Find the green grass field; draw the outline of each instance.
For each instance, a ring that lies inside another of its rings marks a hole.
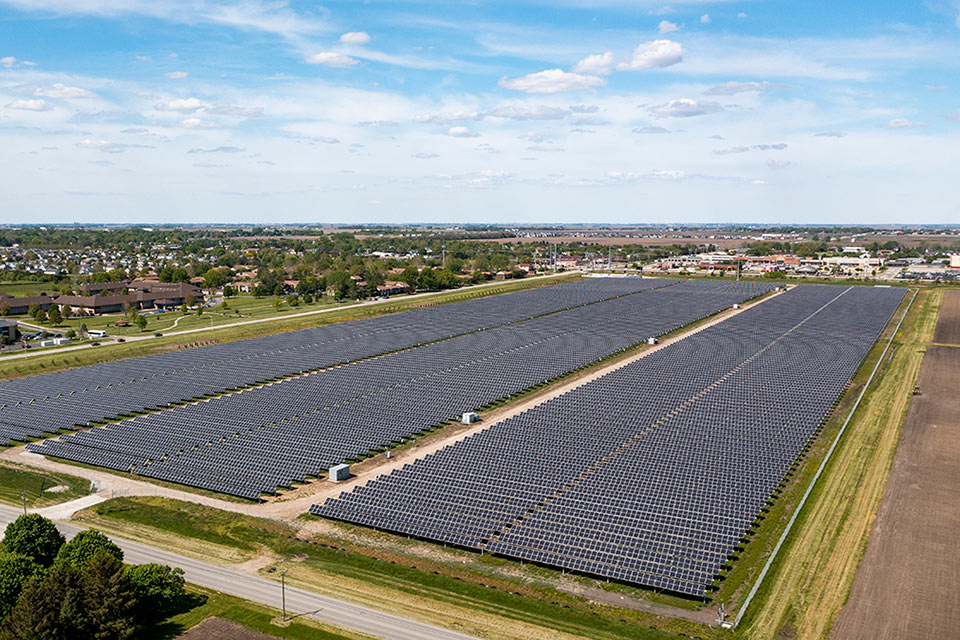
[[[15,282],[0,282],[0,292],[15,297],[30,297],[38,295],[42,293],[52,293],[58,291],[59,284],[51,282],[29,281],[19,281]]]
[[[311,544],[295,537],[291,526],[168,499],[139,497],[112,499],[77,514],[86,522],[110,532],[121,532],[130,527],[137,539],[166,548],[198,553],[197,541],[245,550],[254,547],[274,556],[265,576],[276,575],[276,569],[289,569],[288,581],[324,593],[487,638],[585,638],[611,640],[628,639],[642,640],[675,637],[679,634],[703,638],[717,637],[714,630],[689,622],[664,618],[631,609],[598,604],[581,597],[543,587],[491,576],[457,566],[415,557],[405,557],[389,551],[363,553],[320,539],[321,544]]]
[[[271,622],[281,617],[281,611],[195,585],[187,585],[188,595],[177,612],[150,629],[145,630],[137,637],[142,640],[171,640],[209,617],[216,617],[234,622],[252,630],[280,638],[292,640],[368,640],[370,636],[324,624],[311,618],[301,617],[284,627]]]
[[[66,474],[46,472],[6,462],[0,462],[0,502],[11,505],[23,506],[22,493],[26,498],[27,508],[38,508],[71,500],[87,495],[89,491],[89,482],[84,479]],[[53,487],[62,487],[63,491],[47,491]]]

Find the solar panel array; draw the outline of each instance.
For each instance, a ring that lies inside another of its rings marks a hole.
[[[182,351],[177,351],[0,382],[0,443],[37,436],[40,430],[50,433],[210,395],[285,376],[349,362],[466,333],[477,331],[653,288],[671,286],[677,281],[630,278],[596,278],[429,308]]]
[[[771,286],[753,283],[681,283],[536,318],[395,353],[79,433],[28,448],[41,453],[251,498],[322,472],[334,464],[378,450],[458,416],[547,381],[612,354],[769,290]]]
[[[803,449],[812,438],[902,299],[903,290],[804,284],[574,390],[310,510],[317,515],[552,566],[695,596],[704,595]]]

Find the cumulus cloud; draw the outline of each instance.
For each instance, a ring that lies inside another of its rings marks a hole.
[[[429,114],[420,114],[414,117],[413,121],[417,123],[444,125],[450,125],[454,123],[468,121],[476,121],[482,119],[482,115],[475,111],[460,111],[456,112]]]
[[[188,77],[188,73],[183,71],[175,71],[173,72],[169,72],[164,74],[166,78],[175,79],[183,79]]]
[[[711,17],[707,14],[703,14],[700,18],[700,22],[703,24],[710,24],[712,21]]]
[[[550,137],[544,133],[533,131],[528,131],[519,135],[518,138],[522,139],[527,140],[534,143],[542,143],[550,141]]]
[[[411,157],[419,159],[431,159],[439,157],[439,154],[431,152],[420,152],[412,155]]]
[[[194,113],[206,107],[206,105],[198,99],[193,97],[182,99],[176,99],[168,101],[163,101],[159,102],[154,105],[155,109],[159,111],[169,111],[181,113]]]
[[[829,131],[827,132],[820,132],[813,135],[816,137],[824,137],[841,138],[847,135],[845,132],[835,131]]]
[[[178,123],[178,126],[189,129],[205,129],[214,128],[217,126],[214,122],[194,117],[189,118],[185,118]]]
[[[671,132],[669,130],[660,126],[655,126],[652,125],[648,126],[638,127],[631,130],[636,134],[648,135],[649,134],[666,134]]]
[[[362,121],[355,123],[355,126],[360,127],[395,127],[400,126],[398,122],[390,120],[373,120],[371,121]]]
[[[704,95],[732,95],[740,93],[753,92],[763,92],[775,86],[767,81],[758,82],[754,81],[744,82],[729,81],[729,82],[714,86],[704,91]]]
[[[684,51],[682,45],[674,41],[663,39],[640,44],[635,48],[631,59],[617,64],[616,69],[623,71],[633,71],[667,67],[682,62]]]
[[[340,36],[340,42],[345,44],[362,45],[371,41],[371,37],[368,33],[360,31],[362,32],[347,32]]]
[[[262,107],[244,107],[233,105],[216,105],[203,108],[203,112],[216,115],[222,115],[241,118],[254,118],[264,116],[264,111]]]
[[[8,69],[13,67],[16,63],[16,58],[12,56],[8,56],[6,57],[0,58],[0,65]]]
[[[735,146],[721,149],[717,149],[713,151],[714,154],[719,155],[726,155],[744,153],[750,151],[750,147],[746,146]]]
[[[528,150],[540,152],[563,152],[566,150],[564,148],[545,145],[539,144],[537,145],[528,146],[527,149]]]
[[[502,88],[536,94],[553,94],[562,92],[577,91],[605,86],[606,82],[604,79],[591,75],[566,72],[561,69],[549,69],[513,79],[501,78],[498,85]]]
[[[647,110],[656,118],[679,117],[691,117],[709,114],[723,111],[723,107],[719,103],[710,101],[702,101],[688,98],[672,99],[665,103],[651,107]]]
[[[788,167],[791,163],[790,161],[772,160],[772,159],[767,161],[767,165],[769,169],[776,170],[780,170]]]
[[[611,122],[605,118],[593,116],[586,117],[582,117],[575,119],[570,123],[574,126],[603,126],[611,124]]]
[[[61,83],[55,83],[47,87],[40,87],[34,90],[33,94],[37,96],[61,99],[84,99],[97,98],[96,94],[83,88],[67,86]]]
[[[327,51],[308,56],[305,60],[306,63],[311,64],[323,65],[336,68],[346,68],[357,64],[358,60],[337,52]]]
[[[455,126],[448,129],[445,133],[446,136],[461,138],[473,138],[478,137],[482,134],[471,130],[464,126]]]
[[[713,153],[717,155],[724,155],[744,153],[753,150],[763,151],[774,150],[784,150],[789,146],[785,143],[778,143],[774,144],[760,144],[749,146],[737,146],[713,150]]]
[[[192,148],[187,151],[188,154],[226,153],[236,153],[245,152],[244,148],[233,146],[219,146],[217,147],[208,149],[200,148]]]
[[[602,54],[593,54],[579,61],[572,70],[575,73],[594,75],[609,75],[612,71],[615,61],[614,54],[608,51]]]
[[[746,13],[741,11],[740,13],[739,11],[737,16],[739,19],[743,19],[747,18],[747,14]]]
[[[557,120],[565,118],[570,113],[566,110],[561,108],[551,107],[543,105],[532,106],[524,105],[506,105],[495,108],[484,113],[484,117],[491,117],[515,120]]]
[[[52,106],[47,103],[42,99],[16,99],[4,106],[9,109],[31,111],[37,112],[46,111],[52,109]]]
[[[664,34],[678,31],[681,28],[676,24],[666,20],[664,20],[659,23],[658,27],[658,31],[660,34]]]
[[[904,118],[897,118],[890,120],[887,126],[890,128],[905,128],[922,127],[929,126],[924,122],[917,122]]]

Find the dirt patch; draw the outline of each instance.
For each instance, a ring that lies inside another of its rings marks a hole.
[[[960,377],[960,347],[927,347],[918,381],[924,393],[914,398],[906,418],[888,483],[848,600],[837,619],[830,637],[840,640],[859,638],[893,638],[936,639],[957,637],[956,621],[960,613],[960,540],[957,533],[960,529],[960,405],[956,382]],[[942,315],[940,322],[956,322],[956,316]]]
[[[944,292],[940,314],[934,336],[934,342],[942,344],[960,345],[960,291],[954,290]]]
[[[272,636],[248,629],[236,623],[216,617],[208,617],[176,638],[179,640],[277,640],[275,636]]]
[[[64,485],[56,485],[45,489],[45,492],[58,493],[69,491],[69,487]]]

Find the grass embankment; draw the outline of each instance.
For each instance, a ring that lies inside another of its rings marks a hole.
[[[331,626],[306,617],[301,617],[285,626],[271,623],[281,617],[281,611],[195,585],[187,585],[188,595],[179,612],[169,617],[153,628],[140,634],[140,640],[170,640],[211,616],[231,621],[250,629],[275,637],[293,640],[372,640],[370,636]]]
[[[825,638],[848,595],[887,480],[925,347],[932,339],[942,296],[942,291],[926,289],[920,292],[884,363],[810,497],[738,630],[738,635],[747,638]],[[868,375],[879,354],[876,346],[870,360],[863,365],[859,377]],[[846,417],[849,407],[835,418]],[[820,441],[832,439],[828,432]]]
[[[21,495],[25,495],[27,508],[39,508],[68,501],[87,495],[89,491],[89,482],[82,478],[65,474],[46,472],[6,462],[0,462],[0,503],[21,506],[25,503]]]
[[[585,638],[607,640],[633,639],[642,640],[676,637],[681,634],[708,639],[718,637],[715,630],[685,621],[658,617],[647,613],[598,603],[557,590],[472,570],[466,563],[468,556],[478,562],[504,563],[499,559],[451,550],[464,558],[463,562],[402,554],[390,548],[359,547],[342,538],[311,536],[311,542],[295,538],[295,529],[288,525],[160,498],[123,498],[104,502],[79,514],[89,523],[160,546],[196,553],[204,546],[216,552],[251,557],[255,549],[270,562],[260,573],[269,577],[287,568],[287,581],[322,593],[482,637],[503,640],[518,638]]]
[[[365,305],[345,304],[337,309],[321,314],[284,318],[268,322],[260,322],[182,335],[166,336],[121,344],[105,344],[101,346],[63,352],[54,349],[48,354],[26,358],[14,358],[0,361],[0,379],[8,379],[151,354],[213,342],[228,342],[281,332],[388,314],[426,306],[445,304],[495,295],[523,289],[553,285],[580,279],[579,273],[555,278],[508,281],[494,285],[442,292],[415,298],[398,297],[382,303]],[[296,312],[314,311],[309,305],[301,305]]]

